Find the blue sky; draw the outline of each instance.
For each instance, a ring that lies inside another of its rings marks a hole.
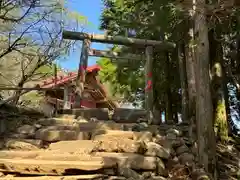
[[[103,34],[103,32],[98,29],[100,23],[100,19],[101,11],[103,7],[101,0],[71,0],[67,1],[67,7],[71,10],[75,11],[84,16],[87,17],[88,20],[92,25],[85,28],[85,32],[99,34]],[[78,64],[80,59],[80,55],[81,49],[76,49],[75,52],[71,52],[71,54],[64,61],[60,61],[58,62],[63,68],[71,70],[75,70],[78,68]],[[98,43],[93,43],[91,47],[96,49],[100,49],[102,50],[107,48],[107,45]],[[89,57],[88,65],[92,65],[96,63],[97,57]],[[77,42],[79,43],[78,47],[80,47],[81,42]]]

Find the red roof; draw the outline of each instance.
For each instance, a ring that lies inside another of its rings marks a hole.
[[[76,79],[77,75],[77,72],[71,72],[66,76],[57,76],[57,82],[55,82],[55,77],[50,78],[44,81],[42,82],[44,83],[39,84],[41,88],[50,88],[55,86],[56,85],[64,84],[65,83],[72,80]],[[100,70],[100,66],[98,65],[92,65],[94,66],[90,66],[86,68],[86,71],[89,72],[98,71]]]
[[[87,72],[98,71],[102,68],[98,65],[94,65],[92,66],[87,67],[86,71],[87,69]]]

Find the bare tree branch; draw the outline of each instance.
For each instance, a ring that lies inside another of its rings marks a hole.
[[[19,37],[15,39],[13,43],[10,45],[9,46],[4,52],[0,54],[0,59],[14,50],[16,50],[18,45],[20,45],[17,43],[21,40],[22,40],[23,37],[28,30],[43,20],[45,16],[46,16],[50,13],[52,12],[47,12],[49,13],[46,13],[42,16],[43,17],[27,27],[20,35]]]
[[[16,19],[16,18],[7,17],[6,14],[7,16],[8,10],[5,14],[1,15],[0,14],[0,19],[4,20],[2,21],[6,21],[17,22],[18,23],[26,17],[30,11],[34,6],[34,4],[31,4],[30,6],[26,11],[21,17]]]
[[[33,6],[25,7],[20,7],[13,3],[17,1],[11,0],[12,3],[2,5],[1,7],[5,6],[4,11],[0,12],[0,20],[6,23],[12,22],[13,28],[2,32],[3,36],[7,40],[3,39],[2,44],[7,48],[0,51],[0,63],[13,55],[17,54],[17,57],[12,59],[11,63],[15,61],[14,65],[10,64],[6,66],[14,66],[13,69],[17,67],[18,69],[18,73],[12,75],[11,80],[15,86],[20,88],[15,91],[13,95],[1,104],[0,105],[11,101],[15,104],[17,104],[19,100],[20,96],[28,92],[22,90],[26,83],[33,83],[42,79],[52,74],[48,72],[41,72],[40,68],[52,63],[57,59],[61,57],[66,51],[67,53],[76,42],[66,41],[61,38],[62,30],[62,16],[58,13],[62,13],[58,10],[61,8],[57,2],[51,6],[45,5],[38,6],[38,8],[33,8]],[[14,17],[9,15],[6,11],[12,11],[17,8],[24,8],[27,10],[19,17]],[[7,39],[6,35],[7,33],[9,36]],[[72,24],[67,28],[72,27]],[[8,46],[5,45],[9,42]],[[19,35],[16,37],[17,33]]]

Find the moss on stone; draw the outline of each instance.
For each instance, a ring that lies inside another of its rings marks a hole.
[[[224,100],[219,100],[217,104],[215,118],[215,122],[214,127],[216,135],[220,138],[221,141],[227,141],[228,139],[228,127],[227,116],[226,111],[225,104]]]

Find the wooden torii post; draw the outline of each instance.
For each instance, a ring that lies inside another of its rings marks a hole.
[[[143,39],[131,38],[119,36],[111,36],[95,34],[90,34],[78,32],[68,31],[63,31],[63,39],[75,40],[79,40],[83,41],[82,51],[81,54],[78,73],[76,85],[77,91],[79,95],[79,101],[82,97],[82,94],[85,81],[85,71],[87,66],[88,58],[90,47],[91,42],[103,43],[110,44],[115,44],[129,46],[136,46],[145,47],[145,56],[146,60],[145,67],[145,78],[146,83],[145,96],[145,106],[147,113],[148,122],[150,125],[153,121],[153,100],[152,77],[152,70],[153,56],[152,58],[153,52],[153,46],[163,51],[167,51],[171,50],[175,48],[175,44],[170,42],[150,40]],[[110,56],[108,52],[98,52],[99,57],[105,57]],[[115,59],[117,56],[115,54]]]

